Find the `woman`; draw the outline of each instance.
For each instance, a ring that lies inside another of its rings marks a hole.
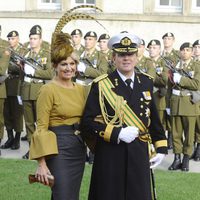
[[[52,81],[42,87],[37,100],[37,129],[32,138],[30,149],[30,159],[36,159],[38,162],[38,166],[35,175],[38,180],[45,185],[49,185],[48,175],[52,174],[55,179],[55,183],[52,189],[52,200],[78,200],[81,181],[83,175],[86,152],[86,149],[83,141],[77,130],[83,111],[85,103],[85,93],[83,87],[73,82],[72,79],[75,75],[78,62],[77,56],[73,53],[73,49],[70,43],[68,34],[60,33],[58,34],[54,34],[52,38],[52,47],[51,58],[56,74]]]

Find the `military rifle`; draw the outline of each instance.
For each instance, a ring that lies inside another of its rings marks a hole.
[[[10,60],[11,64],[15,64],[15,65],[19,66],[18,62],[23,63],[21,64],[26,64],[30,66],[34,69],[37,70],[39,69],[38,66],[41,68],[43,68],[43,66],[38,62],[32,58],[28,57],[26,58],[22,56],[13,50],[14,49],[9,48],[9,50],[11,53],[11,58]]]
[[[172,62],[163,56],[160,57],[165,61],[166,65],[166,67],[172,71],[174,73],[178,73],[182,75],[191,79],[192,79],[191,75],[183,69],[177,69],[174,67]]]

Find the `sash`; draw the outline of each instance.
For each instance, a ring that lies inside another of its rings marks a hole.
[[[116,110],[117,100],[120,97],[124,100],[120,102],[124,105],[121,105],[121,108],[119,112],[123,113],[123,122],[128,126],[133,126],[138,127],[139,130],[143,133],[148,133],[148,131],[146,127],[143,123],[137,116],[133,111],[128,105],[126,101],[120,96],[113,92],[111,88],[114,88],[114,86],[110,80],[109,78],[102,79],[104,80],[99,81],[99,93],[102,93],[103,95],[106,99],[113,109],[114,111]],[[101,99],[100,100],[101,102]]]

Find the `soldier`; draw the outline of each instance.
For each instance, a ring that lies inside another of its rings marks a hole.
[[[76,82],[81,84],[86,85],[86,93],[88,93],[90,88],[90,85],[93,79],[103,74],[106,74],[108,71],[108,63],[106,59],[103,54],[96,49],[97,39],[97,35],[95,32],[91,31],[90,31],[86,33],[84,37],[85,43],[85,50],[80,57],[80,62],[77,68],[79,74],[77,77]],[[92,164],[93,162],[94,156],[90,151],[89,153],[89,163]]]
[[[20,148],[20,137],[21,133],[23,130],[23,111],[22,102],[20,94],[20,88],[22,77],[22,72],[20,68],[15,59],[15,52],[21,55],[22,54],[24,53],[24,49],[20,43],[19,42],[19,35],[17,31],[10,31],[7,36],[9,44],[10,52],[11,55],[9,64],[8,69],[8,77],[5,82],[6,86],[7,97],[5,101],[4,108],[4,118],[6,130],[7,130],[8,138],[4,145],[1,146],[2,149],[5,149],[10,148],[14,150]],[[15,137],[13,135],[13,130],[16,132]]]
[[[73,45],[75,51],[79,57],[80,57],[83,52],[84,52],[85,48],[81,43],[82,39],[82,31],[80,29],[76,29],[72,31],[71,34]]]
[[[196,119],[197,116],[200,115],[200,107],[198,103],[191,102],[194,100],[192,93],[200,88],[200,69],[199,64],[192,59],[192,54],[193,48],[191,43],[185,41],[180,47],[180,61],[176,67],[177,71],[173,75],[173,81],[170,88],[172,90],[170,102],[170,107],[172,119],[173,148],[173,151],[175,155],[173,163],[169,166],[168,170],[175,170],[180,169],[183,171],[189,171],[189,159],[192,154],[193,145],[194,139],[194,135]],[[181,163],[181,153],[185,154],[184,155]],[[183,139],[183,131],[184,133],[184,142]]]
[[[41,41],[41,48],[47,50],[45,51],[50,51],[50,46],[49,42],[42,40]],[[42,29],[40,25],[35,25],[30,29],[30,33],[36,29],[37,29],[41,30],[41,34],[42,36]],[[27,48],[30,48],[30,41],[29,41],[25,43],[24,42],[24,46]]]
[[[82,135],[86,137],[96,136],[95,155],[88,200],[108,200],[113,199],[117,200],[128,199],[132,199],[151,200],[150,163],[155,162],[151,167],[157,166],[162,160],[167,152],[167,143],[164,131],[159,119],[154,100],[153,99],[153,83],[152,78],[145,74],[135,72],[134,69],[137,63],[137,50],[140,40],[137,36],[127,33],[121,33],[111,38],[108,44],[113,51],[113,61],[116,67],[115,71],[109,75],[105,75],[100,77],[95,80],[87,100],[85,110],[82,121]],[[148,148],[147,142],[150,134],[157,150],[156,156],[149,161]]]
[[[107,34],[104,34],[100,35],[100,36],[98,40],[100,51],[105,57],[109,65],[109,69],[108,73],[110,73],[115,70],[115,68],[112,63],[112,49],[111,51],[108,47],[108,42],[110,38],[111,37]]]
[[[45,80],[49,80],[52,78],[53,74],[52,67],[51,69],[50,56],[49,51],[47,51],[41,47],[42,36],[41,35],[41,28],[40,30],[37,26],[33,29],[32,29],[29,35],[30,43],[30,51],[24,56],[32,61],[32,65],[30,66],[31,65],[25,63],[24,67],[25,76],[24,81],[22,84],[22,96],[24,112],[24,116],[27,135],[28,140],[30,143],[31,137],[32,135],[35,130],[36,114],[36,101],[39,89],[41,88],[41,86],[45,84]],[[25,159],[29,158],[28,157],[28,151],[23,157]]]
[[[108,72],[108,64],[106,58],[102,55],[103,54],[96,49],[97,39],[97,35],[95,32],[91,31],[88,31],[84,37],[85,43],[85,50],[80,57],[80,64],[78,65],[78,69],[79,75],[76,80],[77,82],[82,84],[87,85],[91,83],[93,79],[99,76]]]
[[[145,42],[142,38],[141,40],[141,44],[138,47],[138,53],[137,58],[138,56],[138,61],[137,65],[138,69],[143,71],[143,72],[148,74],[154,78],[156,77],[156,73],[153,63],[153,61],[149,58],[144,55],[145,49]]]
[[[197,116],[197,118],[195,130],[195,145],[194,154],[193,152],[192,158],[196,161],[200,161],[200,116]],[[193,44],[193,56],[194,60],[198,62],[199,64],[199,68],[200,66],[200,40],[196,40]]]
[[[4,103],[6,96],[5,80],[7,77],[6,72],[8,67],[9,61],[9,57],[10,59],[9,53],[4,49],[8,48],[2,45],[6,43],[0,43],[0,144],[3,137],[4,131],[4,118],[3,113],[4,107]]]
[[[166,127],[166,120],[165,116],[166,102],[167,86],[168,76],[168,70],[165,65],[165,61],[162,59],[160,55],[161,51],[161,44],[159,40],[154,40],[156,39],[149,41],[147,48],[149,48],[149,55],[151,59],[153,62],[156,73],[156,76],[154,82],[154,96],[160,119],[162,124],[165,129]]]
[[[171,65],[175,67],[177,63],[178,63],[180,58],[179,57],[179,52],[173,48],[173,46],[175,42],[175,37],[173,33],[169,32],[167,32],[162,36],[164,49],[163,48],[162,55],[163,57],[168,60],[171,64]],[[166,129],[168,133],[168,149],[172,149],[173,148],[172,141],[171,124],[171,119],[169,111],[169,103],[170,99],[169,98],[169,94],[167,94],[166,97],[166,102],[167,106],[166,111]]]

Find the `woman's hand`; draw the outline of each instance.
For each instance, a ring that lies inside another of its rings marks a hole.
[[[51,175],[51,174],[46,164],[45,158],[42,158],[38,159],[38,166],[36,171],[35,176],[38,180],[41,183],[45,185],[48,185],[49,187],[49,183],[48,176]]]

